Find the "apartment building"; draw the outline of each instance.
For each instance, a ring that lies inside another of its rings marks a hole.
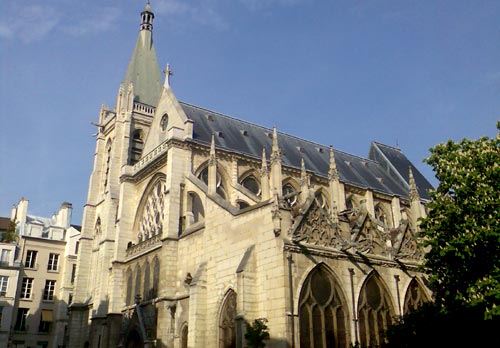
[[[59,348],[65,346],[68,316],[67,309],[72,300],[73,286],[75,277],[77,256],[79,244],[80,226],[70,225],[72,208],[71,203],[63,203],[59,211],[50,218],[35,216],[28,213],[28,201],[22,198],[18,205],[14,208],[12,216],[16,223],[19,236],[19,264],[17,282],[13,282],[16,287],[14,311],[11,316],[10,335],[11,346],[15,348]]]

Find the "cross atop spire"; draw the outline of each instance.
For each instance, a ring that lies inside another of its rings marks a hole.
[[[171,70],[170,64],[167,63],[166,69],[162,71],[165,75],[165,79],[164,86],[166,87],[170,86],[170,76],[174,75],[173,74],[173,70]]]

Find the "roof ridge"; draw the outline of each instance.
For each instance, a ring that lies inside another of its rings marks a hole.
[[[377,141],[372,141],[373,144],[380,145],[393,149],[399,152],[403,153],[402,149],[398,147],[390,145],[385,144]]]
[[[215,111],[202,107],[189,103],[183,101],[179,101],[180,104],[183,104],[209,112],[234,120],[239,121],[243,123],[258,127],[265,130],[269,131],[273,131],[273,129],[265,127],[261,125],[231,116]],[[284,135],[313,145],[320,146],[328,150],[330,146],[322,144],[309,140],[290,134],[283,132],[277,130],[278,134]],[[375,163],[379,163],[377,161],[358,155],[352,154],[342,150],[340,150],[334,147],[334,151],[340,153]]]

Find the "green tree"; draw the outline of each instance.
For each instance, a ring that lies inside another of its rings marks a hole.
[[[426,254],[423,269],[429,276],[429,285],[434,295],[434,302],[423,307],[416,311],[405,316],[387,331],[389,347],[399,348],[422,347],[467,347],[500,346],[500,338],[497,332],[500,327],[500,136],[495,139],[486,137],[475,140],[464,139],[459,142],[450,141],[437,145],[430,150],[431,155],[424,161],[432,166],[439,182],[438,187],[431,194],[431,201],[428,205],[428,216],[420,221]],[[500,130],[500,121],[496,127]]]
[[[9,243],[13,242],[17,240],[16,228],[16,224],[15,221],[10,220],[9,224],[6,231],[4,232],[3,233],[1,237],[1,242],[8,243]]]
[[[483,137],[477,140],[465,139],[457,143],[450,140],[431,149],[431,155],[424,161],[432,166],[439,181],[437,189],[431,193],[428,216],[421,221],[422,234],[429,249],[425,256],[425,267],[430,273],[430,285],[435,294],[436,303],[446,308],[457,306],[479,306],[484,308],[485,319],[500,315],[500,140]],[[500,121],[497,125],[500,131]]]
[[[267,323],[267,319],[263,318],[264,319],[255,319],[253,323],[254,324],[246,323],[247,331],[244,336],[247,343],[247,347],[252,348],[262,348],[266,346],[264,341],[269,339],[270,337],[266,323]]]

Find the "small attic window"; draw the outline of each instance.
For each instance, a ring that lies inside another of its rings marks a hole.
[[[319,147],[316,147],[316,149],[319,153],[323,153],[324,152],[323,148]]]
[[[377,177],[377,180],[382,184],[384,184],[384,182],[383,178],[379,177]]]
[[[361,161],[361,164],[365,167],[369,166],[367,165],[369,164],[365,161]]]
[[[248,132],[245,130],[240,130],[240,133],[244,136],[248,136]]]
[[[266,132],[266,135],[270,138],[272,139],[273,137],[273,133],[271,132]]]
[[[219,131],[216,131],[215,133],[218,137],[223,138],[224,138],[224,136],[223,132]]]
[[[299,146],[296,147],[297,151],[298,151],[302,153],[304,152],[304,148]]]
[[[344,161],[347,166],[351,167],[351,162],[349,161]]]
[[[214,121],[214,119],[212,115],[208,114],[205,115],[208,121]]]

